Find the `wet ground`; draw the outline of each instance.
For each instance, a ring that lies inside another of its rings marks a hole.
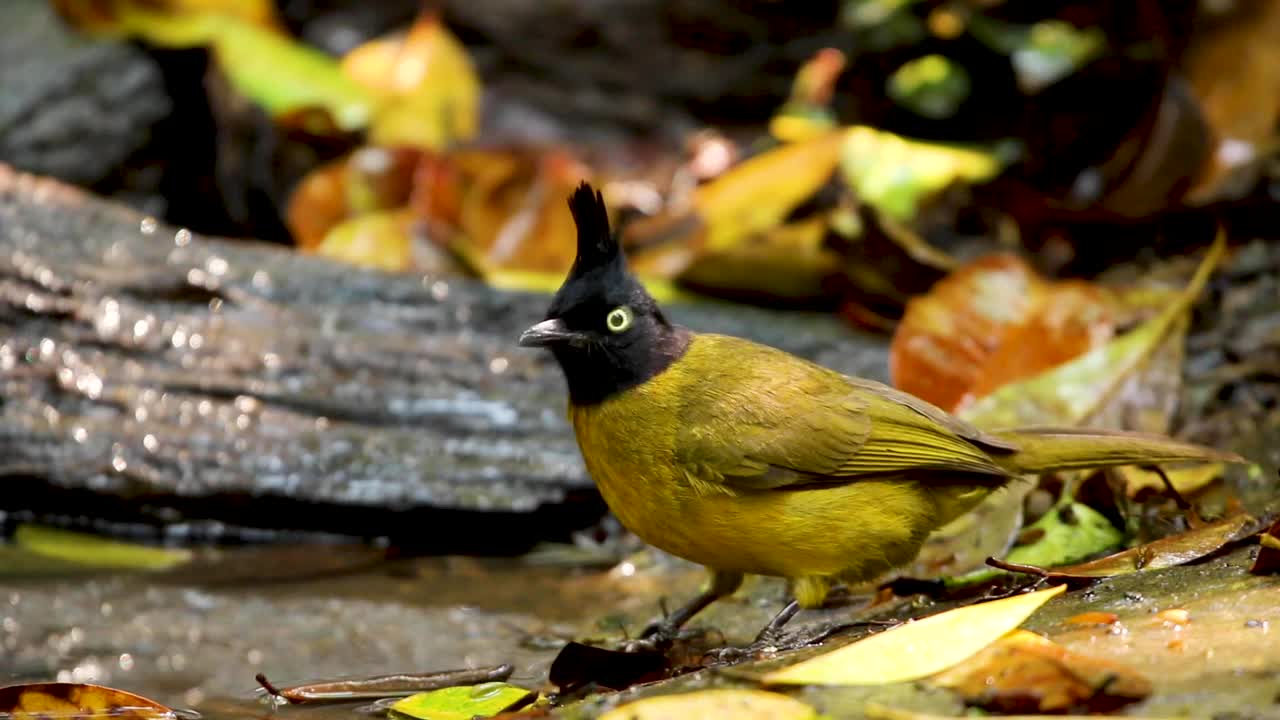
[[[272,562],[306,565],[284,550],[240,549],[205,567],[257,566],[261,571],[236,578],[140,575],[53,577],[4,581],[0,595],[1,679],[13,681],[60,679],[110,684],[177,706],[197,708],[208,719],[264,716],[269,710],[255,700],[255,673],[264,672],[278,685],[324,678],[472,667],[509,662],[515,666],[514,683],[542,688],[559,638],[615,638],[653,618],[663,594],[679,599],[695,589],[702,576],[692,567],[664,560],[646,567],[642,555],[609,568],[586,569],[459,557],[392,561],[337,576],[269,581]],[[1127,664],[1153,681],[1154,696],[1128,710],[1135,715],[1240,718],[1280,717],[1280,579],[1247,574],[1255,546],[1245,546],[1201,564],[1109,579],[1057,599],[1026,624],[1070,649]],[[799,696],[838,717],[857,717],[864,701],[945,713],[963,710],[954,696],[911,683],[878,688],[797,690]],[[745,641],[774,610],[783,590],[776,581],[756,580],[740,596],[709,611],[702,623],[725,630],[730,641]],[[572,716],[590,716],[622,699],[648,693],[739,682],[705,670],[667,684],[604,696],[569,709]],[[283,715],[301,718],[350,717],[353,705],[285,708]],[[903,600],[881,613],[900,618],[927,614],[927,602]],[[1087,611],[1114,613],[1119,621],[1107,626],[1080,625],[1068,619]],[[799,627],[852,617],[854,609],[802,614]],[[1171,623],[1156,614],[1173,609],[1187,610],[1187,623]]]

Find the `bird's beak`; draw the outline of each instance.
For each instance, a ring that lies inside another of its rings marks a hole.
[[[553,318],[535,324],[522,333],[518,341],[519,345],[523,347],[545,347],[554,343],[572,340],[577,334],[569,330],[559,318]]]

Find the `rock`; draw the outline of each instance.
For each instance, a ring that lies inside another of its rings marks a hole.
[[[0,510],[100,521],[144,521],[191,531],[191,521],[205,519],[253,527],[312,529],[352,534],[404,536],[429,545],[495,548],[524,544],[591,524],[603,513],[564,416],[564,382],[546,354],[516,348],[518,332],[542,317],[545,297],[502,292],[469,281],[369,272],[268,245],[194,236],[63,185],[0,166],[0,379],[0,479],[11,491],[0,496]],[[672,307],[672,315],[698,329],[751,336],[847,372],[883,378],[887,363],[884,339],[857,335],[827,316],[787,314],[723,304]]]

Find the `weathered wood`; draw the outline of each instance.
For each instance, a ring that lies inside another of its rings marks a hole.
[[[95,517],[135,515],[146,501],[151,518],[167,523],[199,516],[246,525],[321,528],[346,532],[430,534],[421,517],[383,511],[436,509],[460,524],[477,511],[530,519],[542,533],[590,523],[602,510],[585,473],[564,414],[564,382],[546,354],[516,348],[518,332],[542,316],[546,297],[502,292],[471,282],[368,272],[268,245],[192,236],[61,184],[0,167],[0,476],[11,491],[0,495],[0,510],[32,507],[14,488],[43,493],[42,513],[58,512],[66,502]],[[752,336],[846,371],[882,377],[886,366],[884,339],[858,336],[830,318],[713,304],[672,308],[674,315],[693,327]]]

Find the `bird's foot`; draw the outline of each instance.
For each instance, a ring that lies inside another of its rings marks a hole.
[[[681,628],[669,622],[659,621],[650,624],[642,631],[638,638],[626,640],[620,648],[628,652],[657,651],[669,649],[681,635]]]

